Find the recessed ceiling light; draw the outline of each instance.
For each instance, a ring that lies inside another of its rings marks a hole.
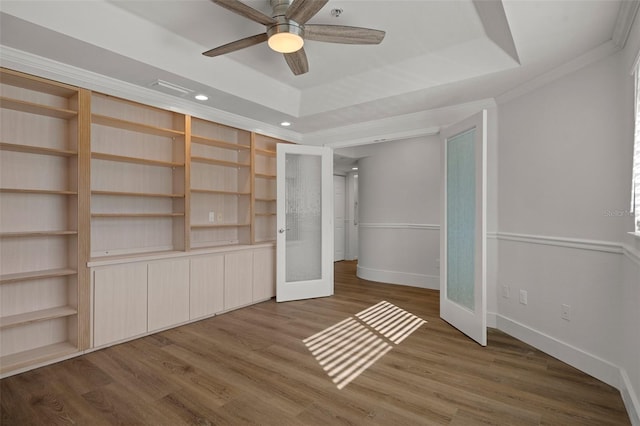
[[[359,167],[352,167],[352,171],[353,169],[354,171],[359,169],[357,168]]]
[[[195,94],[195,99],[202,101],[204,101],[208,100],[208,96],[207,96],[203,94],[197,94],[196,96]]]
[[[287,121],[284,121],[280,123],[281,126],[286,127],[291,126],[291,123]]]

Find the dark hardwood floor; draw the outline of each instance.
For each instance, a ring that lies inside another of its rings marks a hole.
[[[119,424],[174,425],[191,424],[204,425],[336,425],[347,424],[408,425],[619,425],[630,424],[619,391],[501,332],[490,329],[488,346],[483,349],[438,318],[438,292],[408,287],[367,282],[355,278],[355,262],[336,263],[336,293],[334,297],[276,304],[273,300],[95,352],[60,363],[4,379],[0,391],[2,425],[46,425],[65,424],[88,425]],[[302,340],[383,300],[428,321],[339,391]]]

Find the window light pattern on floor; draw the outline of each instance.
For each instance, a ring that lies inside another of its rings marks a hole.
[[[343,388],[393,348],[390,342],[398,344],[426,322],[418,317],[386,301],[382,301],[344,320],[330,327],[303,340],[304,343],[339,389]]]

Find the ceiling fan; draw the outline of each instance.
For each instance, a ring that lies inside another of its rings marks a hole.
[[[242,39],[214,48],[203,53],[204,56],[214,57],[235,51],[267,41],[270,48],[283,54],[287,64],[296,76],[308,72],[309,68],[308,61],[303,46],[305,39],[326,42],[345,44],[378,44],[384,39],[385,31],[359,27],[336,25],[328,25],[306,24],[329,0],[274,0],[270,0],[273,11],[273,16],[269,16],[237,0],[211,0],[215,3],[235,13],[267,27],[266,32]]]

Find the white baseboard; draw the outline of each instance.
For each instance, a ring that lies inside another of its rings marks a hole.
[[[498,328],[497,325],[497,317],[498,315],[494,312],[487,312],[486,315],[487,327],[492,328]]]
[[[391,284],[397,284],[436,290],[439,290],[440,284],[440,276],[413,273],[392,271],[363,267],[359,264],[357,267],[357,275],[358,277],[366,280]]]
[[[627,373],[625,369],[620,369],[620,384],[617,389],[619,389],[632,425],[635,426],[640,426],[640,400],[634,391]]]
[[[586,352],[569,344],[502,315],[497,315],[497,328],[502,331],[564,362],[612,386],[618,388],[620,381],[620,368],[609,362],[592,354]]]
[[[620,391],[633,426],[640,426],[640,419],[638,415],[640,411],[640,404],[625,370],[599,357],[584,351],[567,343],[499,314],[495,314],[496,328],[580,370],[614,387]],[[486,320],[490,323],[491,313]]]

